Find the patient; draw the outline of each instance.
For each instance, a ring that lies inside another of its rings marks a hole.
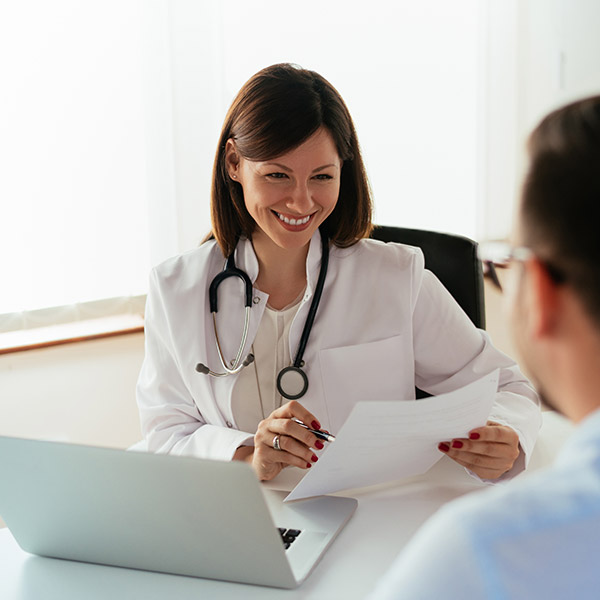
[[[439,511],[410,541],[371,597],[376,598],[599,598],[600,506],[600,232],[600,95],[574,103],[548,115],[532,134],[529,142],[530,168],[524,183],[512,254],[510,312],[512,331],[520,354],[548,404],[579,425],[551,468],[517,481],[452,502]]]

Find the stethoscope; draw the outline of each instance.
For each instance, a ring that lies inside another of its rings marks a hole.
[[[225,372],[214,372],[201,362],[196,365],[196,371],[203,374],[219,377],[236,374],[254,361],[254,356],[251,352],[242,361],[242,354],[247,340],[253,291],[252,283],[248,275],[235,265],[234,250],[227,259],[224,270],[213,279],[209,287],[209,305],[213,320],[213,325],[218,356]],[[228,277],[237,277],[241,279],[244,285],[245,295],[245,312],[244,325],[240,344],[236,357],[228,367],[222,351],[217,328],[216,315],[218,311],[217,294],[218,286]],[[308,388],[309,380],[302,367],[304,367],[303,356],[314,321],[324,286],[328,266],[329,252],[329,246],[327,236],[321,231],[322,255],[319,276],[309,311],[306,319],[296,355],[292,365],[283,368],[277,376],[276,385],[278,392],[285,398],[289,400],[295,400],[304,396]]]

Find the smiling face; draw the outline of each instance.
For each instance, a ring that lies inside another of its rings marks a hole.
[[[306,246],[317,229],[334,210],[339,196],[342,163],[331,135],[325,128],[321,128],[302,144],[284,155],[265,161],[250,161],[238,155],[233,140],[227,142],[226,158],[229,175],[242,186],[246,209],[257,224],[252,236],[253,244],[270,242],[283,249],[296,249]]]

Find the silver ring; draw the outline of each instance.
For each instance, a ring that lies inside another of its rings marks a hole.
[[[281,450],[280,441],[280,435],[276,435],[273,439],[273,448],[276,450]]]

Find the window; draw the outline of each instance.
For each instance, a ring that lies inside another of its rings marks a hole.
[[[167,218],[163,220],[151,204],[157,189],[164,191],[173,185],[170,133],[170,105],[161,106],[160,88],[167,79],[158,60],[150,70],[146,67],[160,46],[160,33],[167,24],[147,18],[142,0],[115,0],[96,2],[30,0],[3,4],[0,19],[0,43],[2,91],[0,98],[0,196],[3,208],[0,223],[0,254],[2,262],[3,291],[0,297],[0,331],[90,316],[123,309],[124,299],[145,293],[150,265],[177,251]],[[151,250],[153,223],[162,220],[160,233]],[[120,299],[101,306],[87,302],[112,298]],[[166,149],[160,157],[160,143],[166,136]],[[47,307],[61,307],[53,311],[30,312]],[[169,207],[169,193],[162,196],[163,205]]]

